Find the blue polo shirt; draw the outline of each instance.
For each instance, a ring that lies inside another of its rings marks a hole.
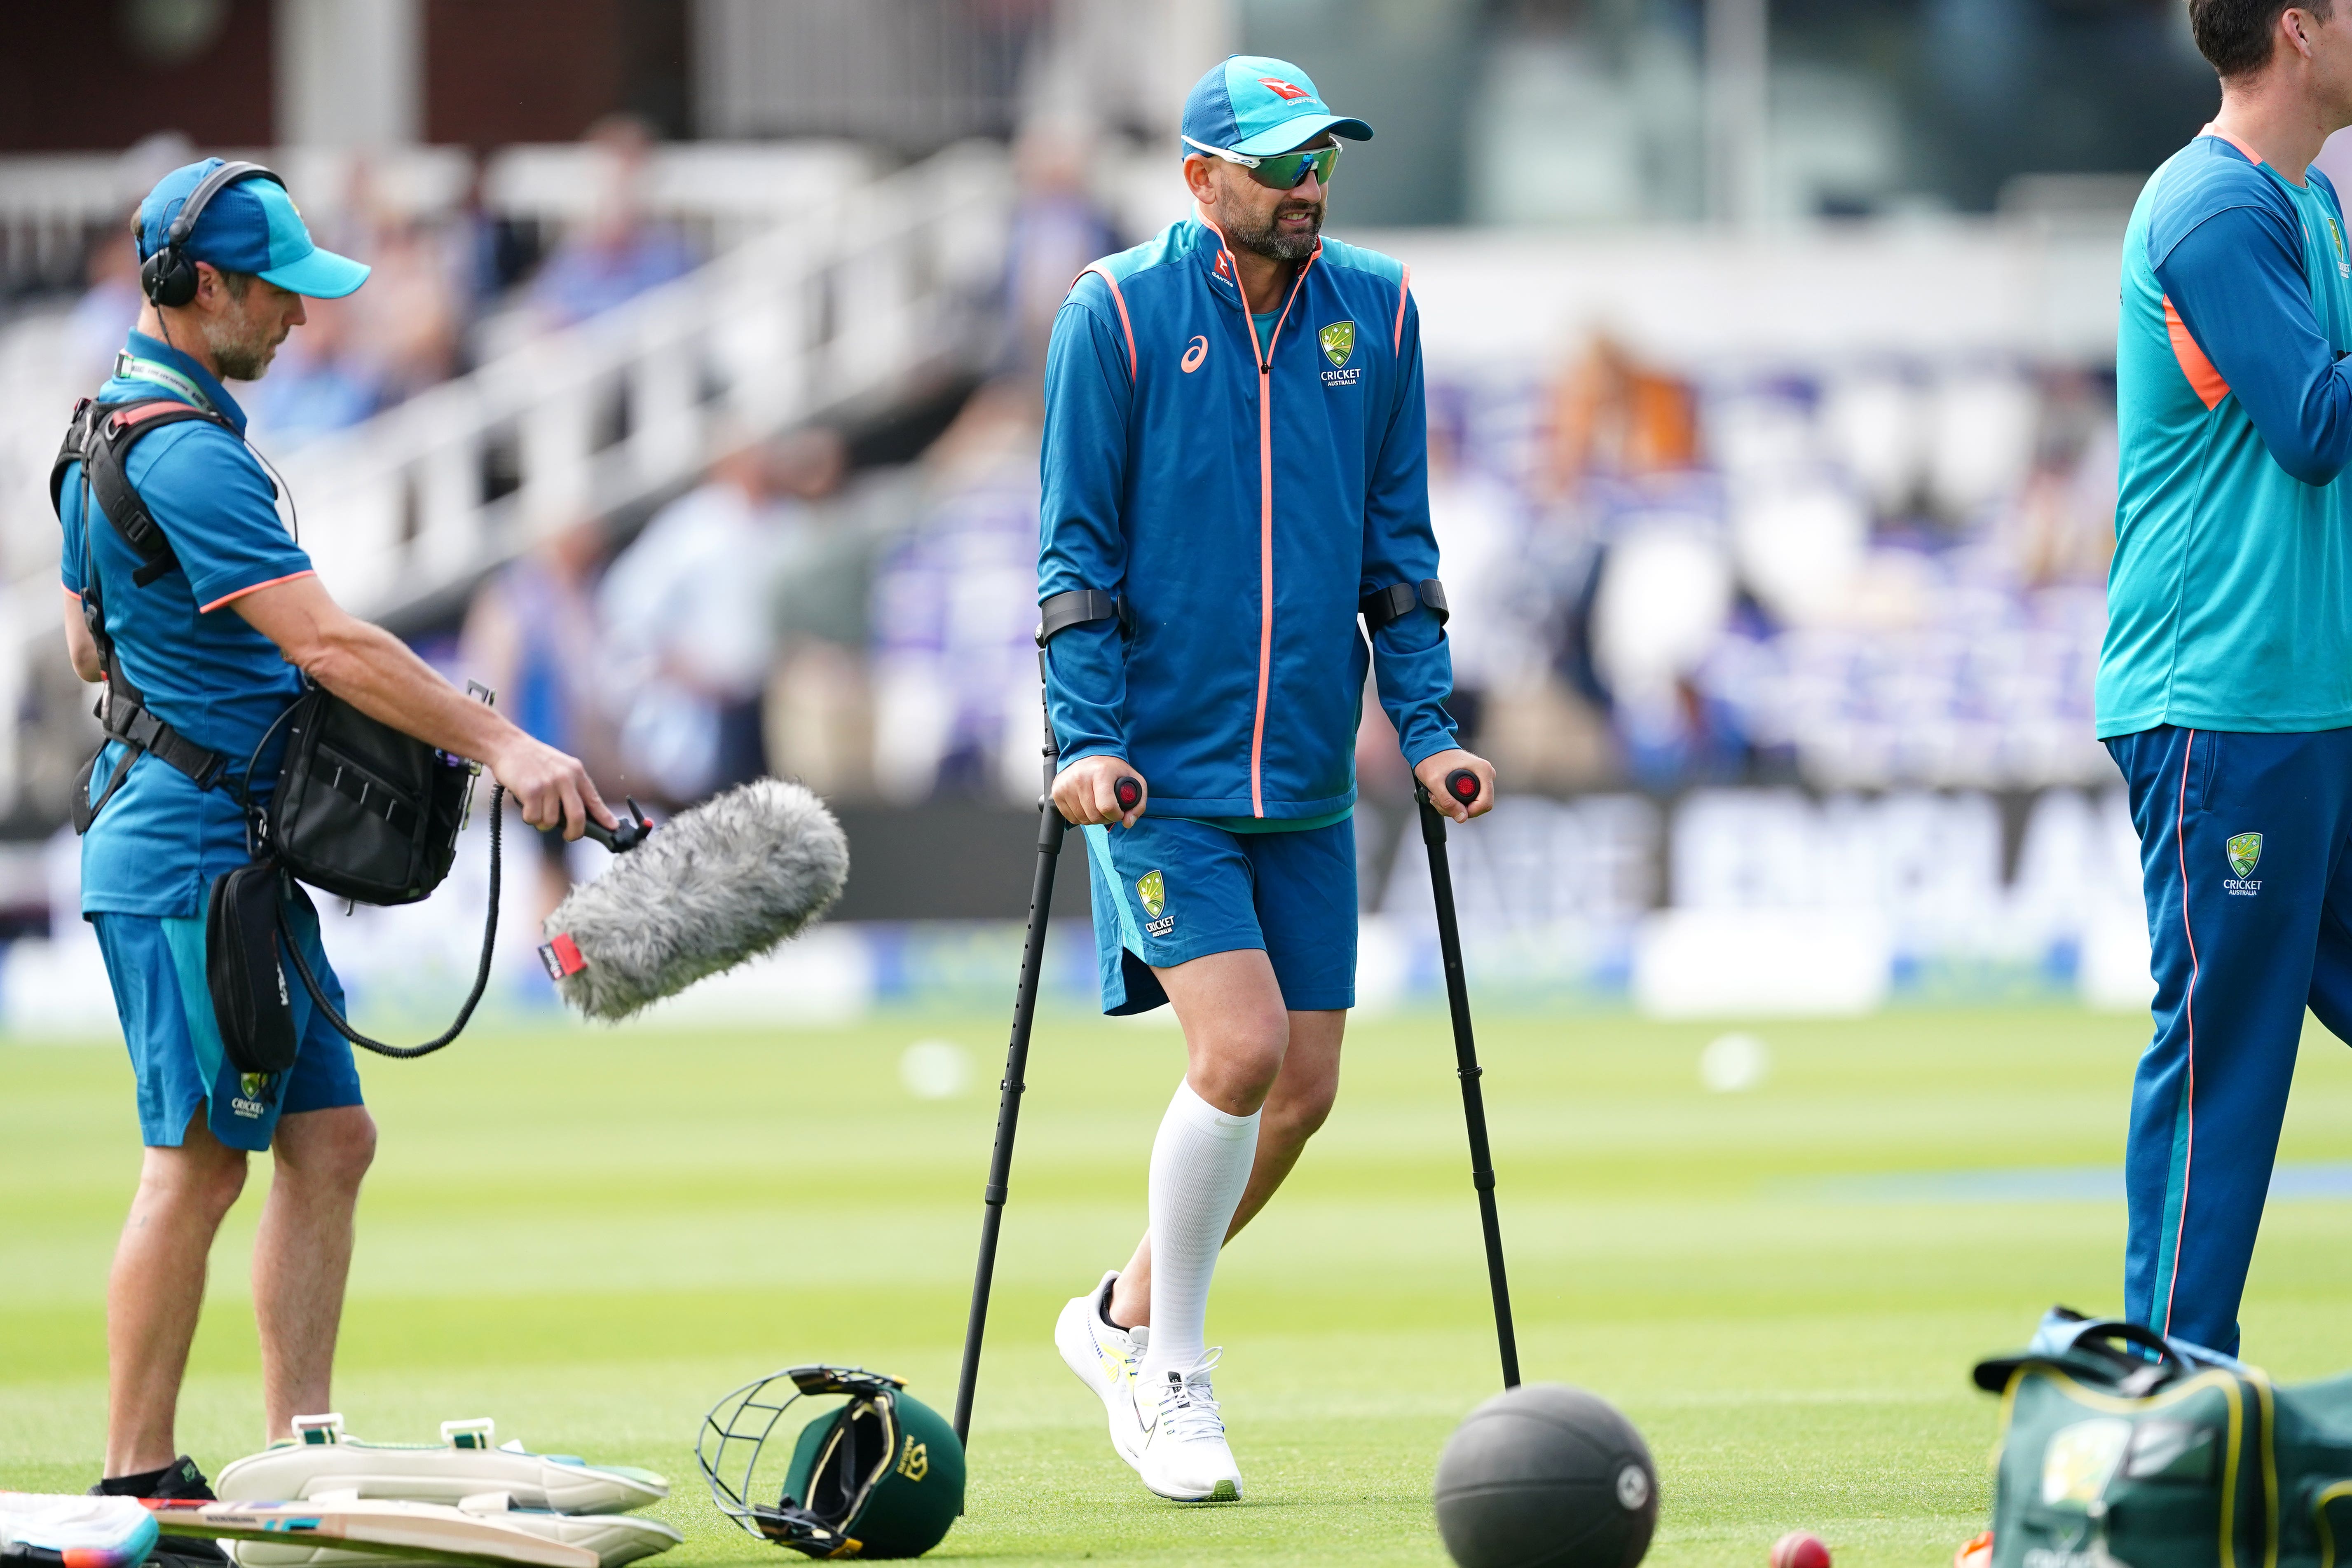
[[[236,438],[209,423],[187,420],[143,437],[132,449],[126,473],[168,538],[181,566],[141,588],[131,581],[142,560],[100,514],[96,528],[86,528],[80,465],[69,468],[61,489],[61,580],[67,595],[78,601],[93,562],[100,580],[108,629],[125,673],[153,711],[187,739],[232,759],[230,773],[240,777],[263,734],[299,691],[299,673],[232,607],[241,595],[313,570],[278,511],[273,486],[252,452]],[[199,790],[186,775],[152,756],[142,756],[82,841],[82,911],[187,918],[200,916],[209,879],[247,860],[242,810],[226,789]],[[191,358],[135,331],[127,343],[131,355],[177,371],[241,434],[247,416],[218,382]],[[169,384],[117,376],[100,389],[100,401],[185,398]],[[109,742],[91,778],[94,799],[121,756],[121,742]],[[266,753],[254,771],[264,795],[278,757]],[[282,751],[282,731],[271,742],[272,753]]]

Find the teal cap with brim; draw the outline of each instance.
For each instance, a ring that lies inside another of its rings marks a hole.
[[[226,271],[254,274],[280,288],[312,299],[339,299],[354,292],[371,274],[369,266],[316,246],[288,190],[272,179],[252,175],[217,191],[205,207],[185,246],[190,258]],[[139,213],[139,253],[143,259],[165,244],[170,226],[191,194],[222,161],[212,158],[177,169],[163,177],[142,202]]]
[[[1181,134],[1187,154],[1207,146],[1255,157],[1288,152],[1327,133],[1359,141],[1370,140],[1374,132],[1362,119],[1332,113],[1309,77],[1294,64],[1273,57],[1233,56],[1205,73],[1188,95],[1182,116]]]

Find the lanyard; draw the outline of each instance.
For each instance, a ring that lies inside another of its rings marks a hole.
[[[119,353],[114,372],[118,378],[142,380],[164,386],[178,394],[186,401],[207,413],[217,415],[218,411],[212,399],[191,379],[167,365],[136,356],[125,350]]]

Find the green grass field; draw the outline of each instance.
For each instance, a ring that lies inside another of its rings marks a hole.
[[[1656,1564],[1761,1564],[1770,1541],[1799,1525],[1822,1533],[1843,1564],[1940,1564],[1982,1521],[1994,1407],[1966,1383],[1973,1357],[2021,1342],[2042,1306],[2117,1304],[2121,1203],[2019,1198],[1940,1173],[2116,1165],[2139,1021],[2066,1012],[1967,1011],[1759,1027],[1775,1055],[1771,1080],[1743,1096],[1702,1092],[1696,1057],[1715,1028],[1606,1018],[1492,1020],[1482,1037],[1527,1375],[1586,1384],[1617,1401],[1648,1434],[1663,1479]],[[440,1419],[487,1414],[532,1447],[654,1466],[676,1483],[663,1514],[689,1536],[667,1564],[793,1562],[723,1528],[695,1476],[690,1446],[702,1411],[727,1388],[784,1363],[827,1359],[891,1370],[950,1409],[993,1107],[1000,1018],[906,1017],[763,1038],[586,1033],[482,1035],[426,1063],[367,1065],[383,1149],[365,1197],[336,1400],[357,1436],[429,1441]],[[1497,1379],[1461,1123],[1443,1018],[1412,1015],[1358,1028],[1339,1111],[1275,1206],[1225,1256],[1209,1329],[1228,1352],[1217,1383],[1249,1488],[1241,1506],[1190,1509],[1150,1499],[1107,1447],[1097,1405],[1057,1363],[1048,1332],[1059,1303],[1125,1257],[1140,1223],[1145,1149],[1182,1058],[1173,1032],[1061,1016],[1040,1026],[973,1442],[970,1514],[934,1556],[1045,1562],[1440,1563],[1428,1492],[1441,1443]],[[117,1048],[0,1047],[0,1486],[78,1490],[96,1477],[102,1431],[104,1268],[138,1162],[128,1070]],[[2289,1379],[2352,1366],[2343,1200],[2273,1205],[2246,1309],[2247,1353]],[[215,1469],[258,1437],[257,1359],[244,1275],[265,1161],[224,1237],[183,1412],[181,1443]],[[2308,1163],[2352,1156],[2352,1060],[2314,1028],[2282,1158]],[[895,1069],[908,1041],[946,1037],[972,1049],[981,1084],[952,1101],[910,1100]]]

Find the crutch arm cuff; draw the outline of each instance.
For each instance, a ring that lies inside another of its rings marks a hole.
[[[1061,632],[1076,626],[1107,620],[1118,623],[1126,630],[1125,608],[1121,600],[1112,594],[1097,589],[1080,589],[1055,594],[1041,601],[1038,640],[1041,647]]]
[[[1375,634],[1422,605],[1431,609],[1442,626],[1451,616],[1442,581],[1433,578],[1415,583],[1398,583],[1375,591],[1360,598],[1359,612],[1363,618],[1368,632]]]

